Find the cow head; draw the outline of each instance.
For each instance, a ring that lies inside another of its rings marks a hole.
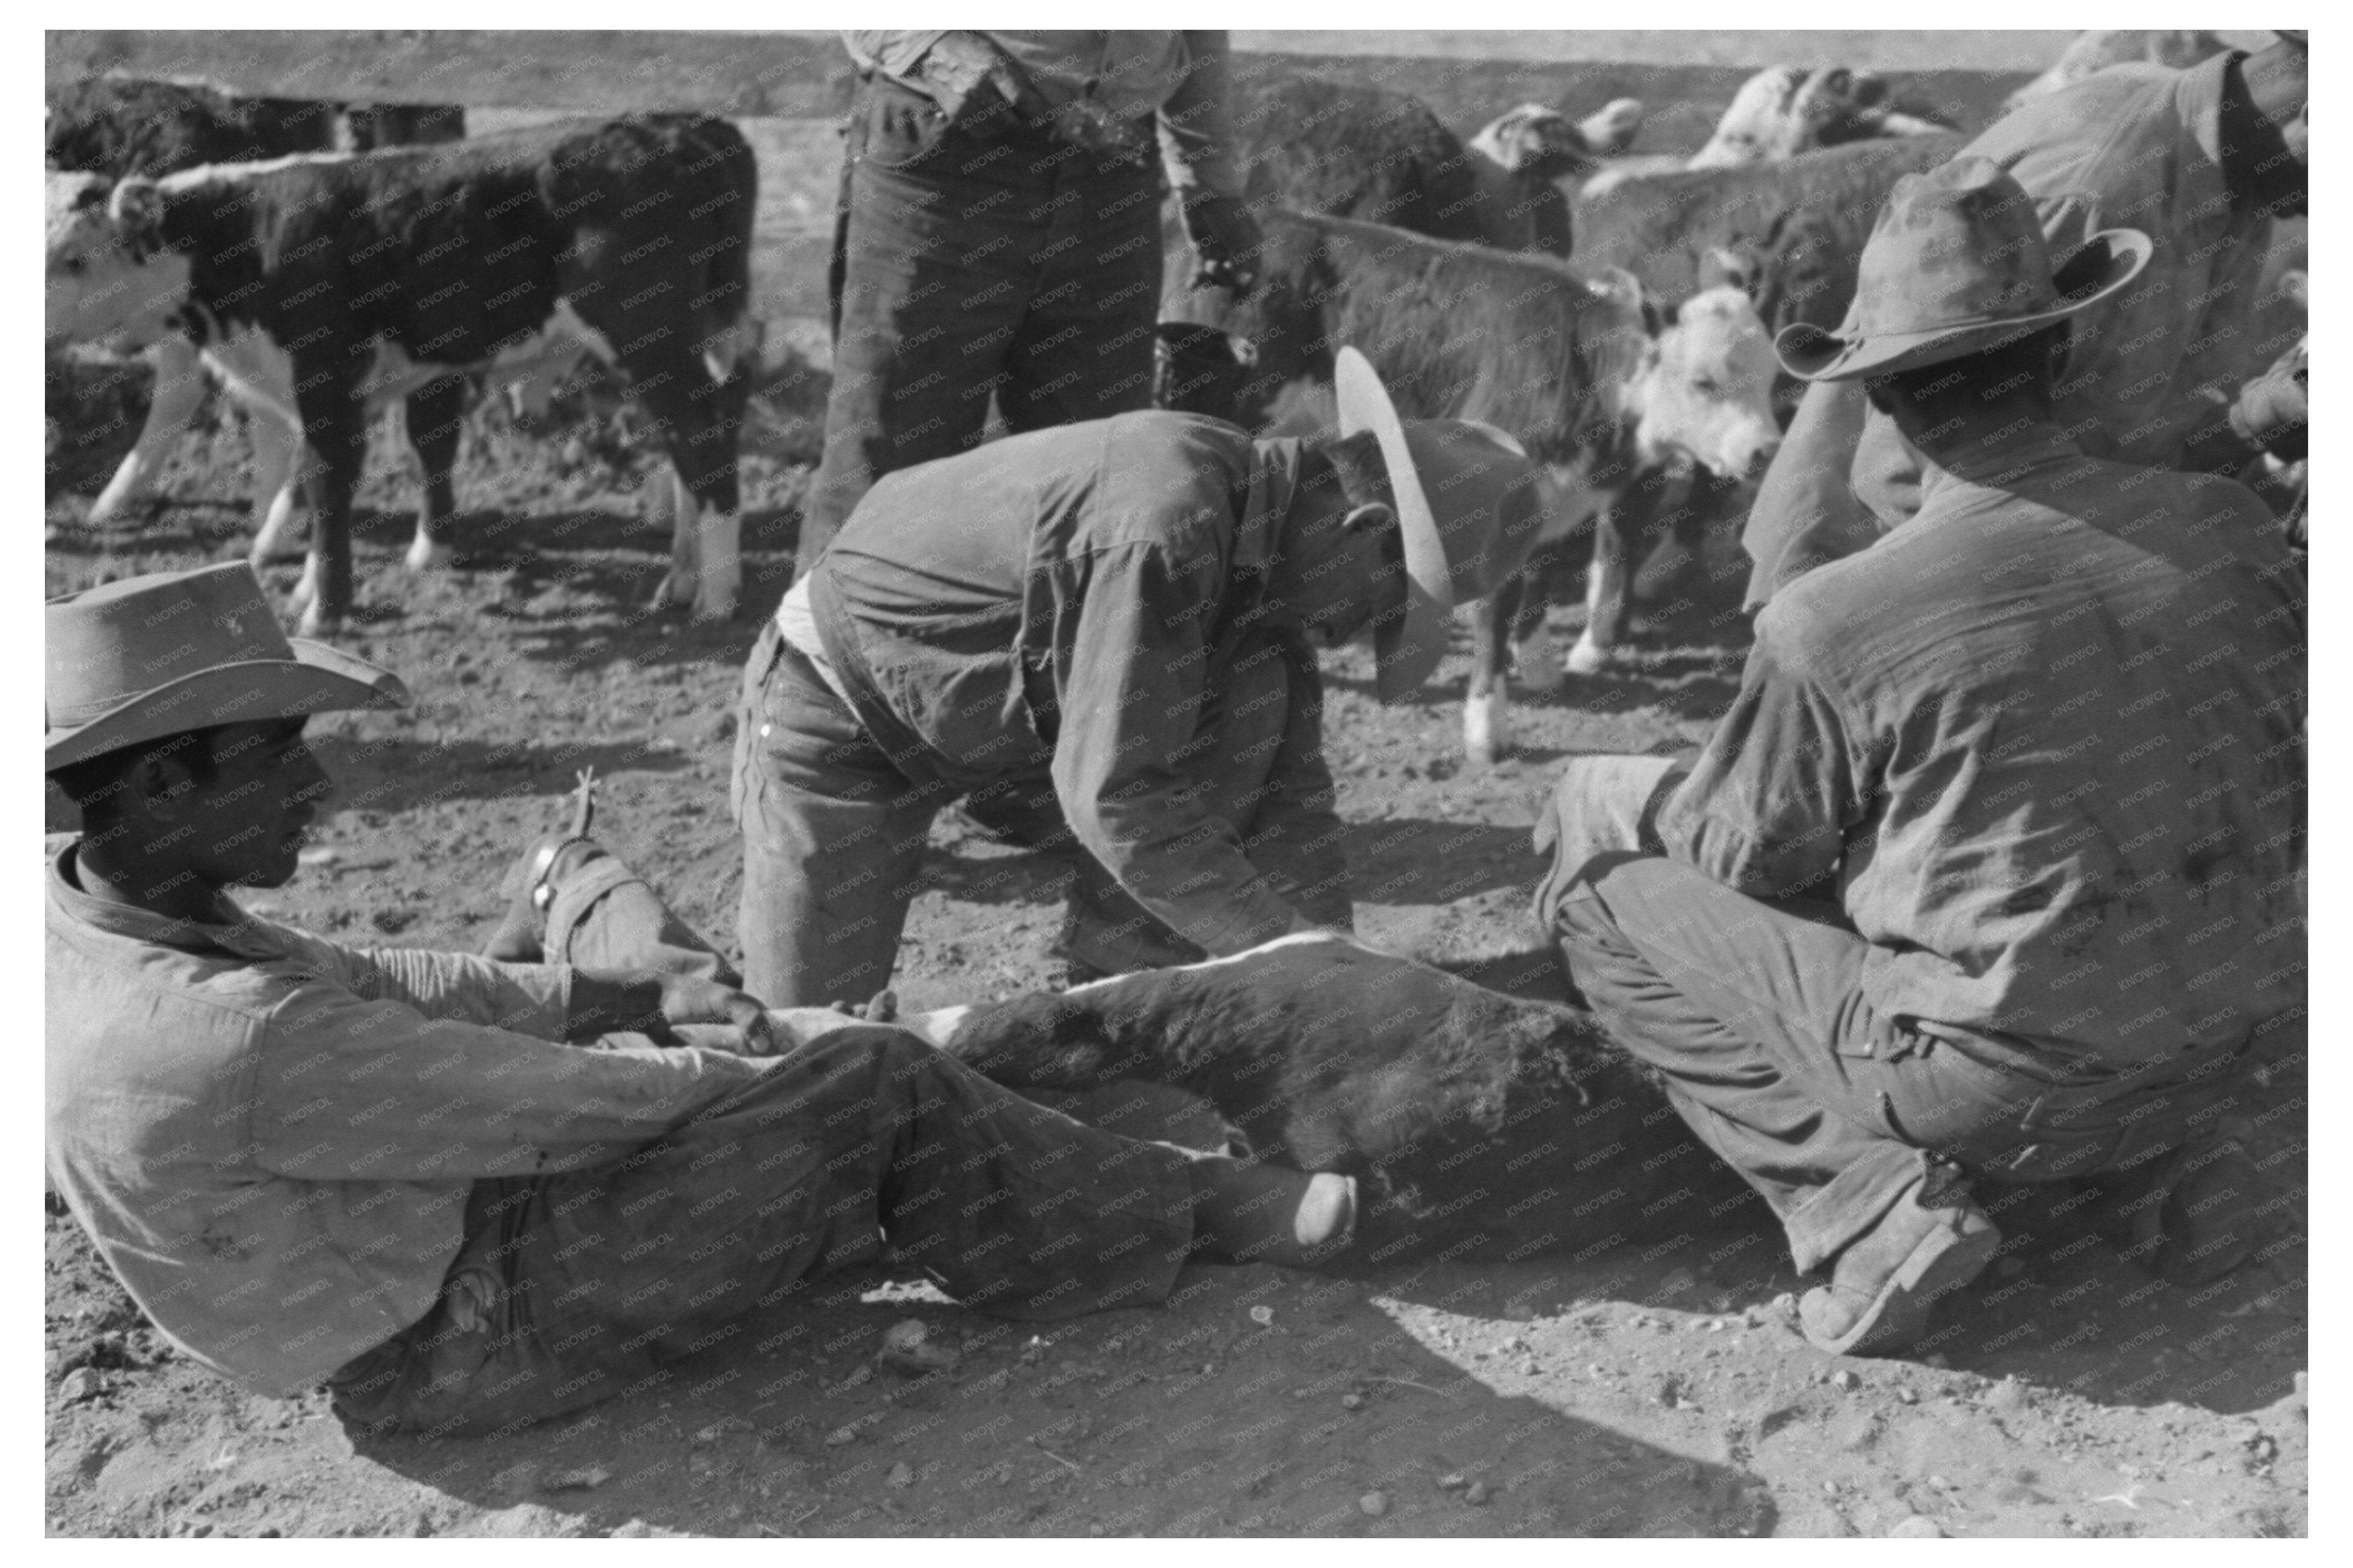
[[[1471,140],[1470,149],[1485,156],[1513,174],[1525,179],[1547,181],[1590,168],[1593,158],[1580,128],[1554,108],[1533,102],[1516,106],[1488,124]]]
[[[51,174],[47,177],[45,285],[45,333],[47,342],[98,342],[126,350],[144,347],[172,331],[172,318],[186,300],[192,271],[187,258],[162,247],[158,236],[163,197],[154,181],[127,178],[110,191],[97,175]]]
[[[1645,106],[1641,100],[1628,98],[1614,100],[1594,114],[1578,122],[1577,130],[1588,152],[1597,156],[1619,156],[1630,150],[1645,120]]]
[[[1660,331],[1628,388],[1625,412],[1634,419],[1637,447],[1645,462],[1672,462],[1680,457],[1728,479],[1761,476],[1781,440],[1770,397],[1777,366],[1762,322],[1745,291],[1725,283],[1704,290],[1683,302]]]

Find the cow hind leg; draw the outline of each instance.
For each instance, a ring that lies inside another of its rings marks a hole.
[[[1472,608],[1472,658],[1463,714],[1465,756],[1473,768],[1492,768],[1511,748],[1508,674],[1508,630],[1515,616],[1525,582],[1524,574],[1514,574],[1490,597],[1475,602]]]
[[[90,524],[115,522],[141,495],[192,422],[204,400],[205,382],[195,345],[185,339],[174,334],[159,342],[150,356],[154,374],[153,393],[142,427],[132,450],[127,454],[87,515]]]
[[[324,637],[336,631],[349,614],[353,597],[350,516],[364,458],[366,430],[364,421],[355,417],[342,425],[312,426],[309,433],[315,460],[305,473],[305,488],[312,519],[311,540],[302,587],[296,593],[301,609],[298,630],[303,636]]]
[[[406,416],[409,438],[423,469],[417,532],[405,559],[408,570],[420,573],[447,567],[455,553],[448,535],[455,512],[453,478],[467,392],[463,378],[452,376],[429,384],[407,399]]]

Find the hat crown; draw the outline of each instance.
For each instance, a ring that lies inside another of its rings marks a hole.
[[[2052,282],[2052,267],[2032,198],[2000,166],[1983,157],[1964,157],[1898,181],[1882,209],[1859,262],[1856,295],[1839,336],[1851,339],[1991,323],[2049,312],[2063,304]]]
[[[45,690],[49,725],[73,726],[116,708],[140,694],[226,664],[294,660],[295,652],[267,602],[260,584],[249,564],[237,563],[183,573],[156,574],[130,578],[52,600],[45,605]]]

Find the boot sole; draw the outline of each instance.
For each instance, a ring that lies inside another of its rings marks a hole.
[[[1919,1336],[1939,1298],[1976,1278],[1998,1253],[2001,1240],[1999,1230],[1989,1222],[1980,1230],[1957,1236],[1942,1229],[1926,1236],[1874,1295],[1869,1307],[1848,1331],[1832,1339],[1806,1331],[1806,1339],[1819,1349],[1833,1353],[1872,1355],[1908,1348]]]

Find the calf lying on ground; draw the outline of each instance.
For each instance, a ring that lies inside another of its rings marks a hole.
[[[731,124],[705,116],[649,116],[556,123],[442,146],[216,166],[82,193],[58,214],[53,187],[46,278],[49,338],[153,343],[181,329],[206,345],[241,343],[317,462],[304,480],[314,517],[301,628],[313,635],[339,625],[352,603],[349,514],[365,449],[369,404],[411,397],[411,432],[429,477],[418,550],[430,558],[436,525],[447,513],[467,375],[559,329],[615,367],[649,416],[691,502],[677,510],[671,568],[656,600],[693,603],[702,618],[732,616],[739,589],[736,444],[758,337],[750,310],[749,257],[757,175],[749,146]]]
[[[1374,1261],[1410,1251],[1510,1258],[1660,1233],[1682,1202],[1736,1205],[1744,1189],[1702,1153],[1657,1089],[1577,1010],[1518,999],[1335,936],[1303,932],[1223,960],[900,1019],[942,1050],[1017,1090],[1094,1089],[1123,1078],[1175,1086],[1200,1095],[1245,1133],[1257,1154],[1280,1163],[1357,1174],[1365,1199],[1354,1256]]]

